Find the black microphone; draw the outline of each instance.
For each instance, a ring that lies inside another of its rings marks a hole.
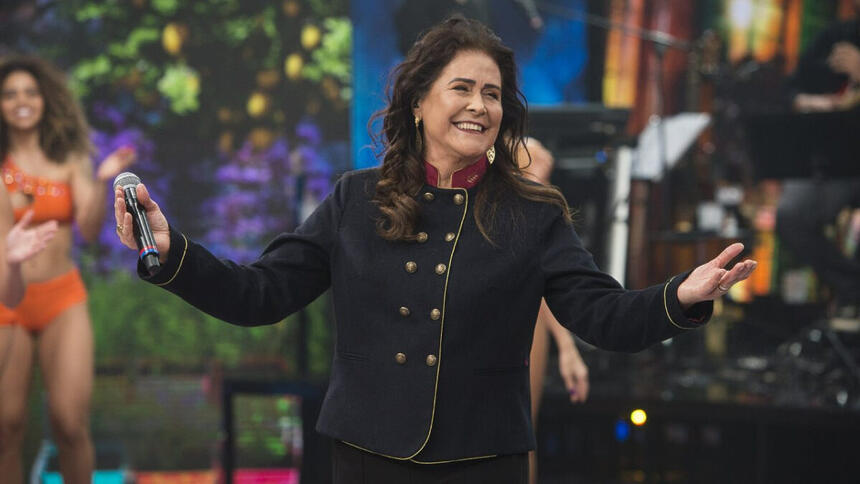
[[[114,190],[119,187],[123,190],[127,212],[132,215],[134,237],[139,251],[139,257],[151,276],[160,270],[159,254],[145,211],[138,202],[136,188],[140,183],[140,178],[131,172],[123,172],[116,177],[113,184]]]

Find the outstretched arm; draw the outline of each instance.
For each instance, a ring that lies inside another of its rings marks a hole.
[[[165,217],[142,183],[136,189],[138,201],[145,211],[159,254],[162,269],[155,275],[148,274],[139,262],[137,271],[142,278],[175,294],[199,309],[226,322],[246,326],[275,323],[310,303],[331,285],[329,255],[334,242],[344,196],[344,178],[337,183],[333,192],[294,232],[281,234],[271,242],[256,261],[244,265],[218,258],[202,246],[187,238],[175,228],[169,226]],[[136,249],[131,215],[126,213],[123,190],[115,190],[115,217],[118,237],[128,248]]]

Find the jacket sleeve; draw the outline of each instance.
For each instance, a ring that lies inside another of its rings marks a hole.
[[[683,312],[677,297],[677,288],[689,273],[679,275],[662,284],[639,290],[626,290],[610,276],[597,268],[590,253],[585,249],[576,233],[556,209],[557,215],[545,217],[543,250],[540,262],[545,284],[544,293],[547,304],[560,323],[589,343],[606,350],[635,352],[678,334],[684,330],[699,327],[707,321],[712,313],[713,302],[700,303]]]
[[[138,263],[138,273],[140,277],[177,295],[200,310],[229,323],[246,326],[252,326],[275,323],[310,303],[330,286],[330,260],[346,196],[348,177],[344,176],[335,186],[334,190],[294,232],[281,234],[271,242],[256,261],[245,266],[231,261],[217,258],[201,245],[187,239],[185,235],[170,227],[170,251],[166,262],[155,276],[149,277],[142,265]]]

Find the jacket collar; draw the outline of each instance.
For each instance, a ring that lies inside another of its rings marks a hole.
[[[479,160],[472,164],[455,172],[452,176],[452,188],[472,188],[478,184],[485,174],[488,168],[488,162],[486,156],[482,156]],[[439,175],[438,170],[433,166],[425,161],[424,164],[425,168],[426,182],[429,186],[437,187]]]

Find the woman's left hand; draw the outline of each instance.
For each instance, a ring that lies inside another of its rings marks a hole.
[[[112,181],[116,176],[124,171],[130,166],[135,163],[137,156],[136,150],[130,146],[123,146],[114,151],[107,156],[98,167],[96,174],[97,179],[101,181]]]
[[[696,268],[678,288],[677,292],[678,300],[684,310],[697,303],[712,300],[725,295],[735,283],[747,279],[757,265],[756,261],[750,259],[738,263],[728,271],[724,267],[744,250],[744,245],[740,243],[735,243],[724,249],[722,253],[709,262]]]

